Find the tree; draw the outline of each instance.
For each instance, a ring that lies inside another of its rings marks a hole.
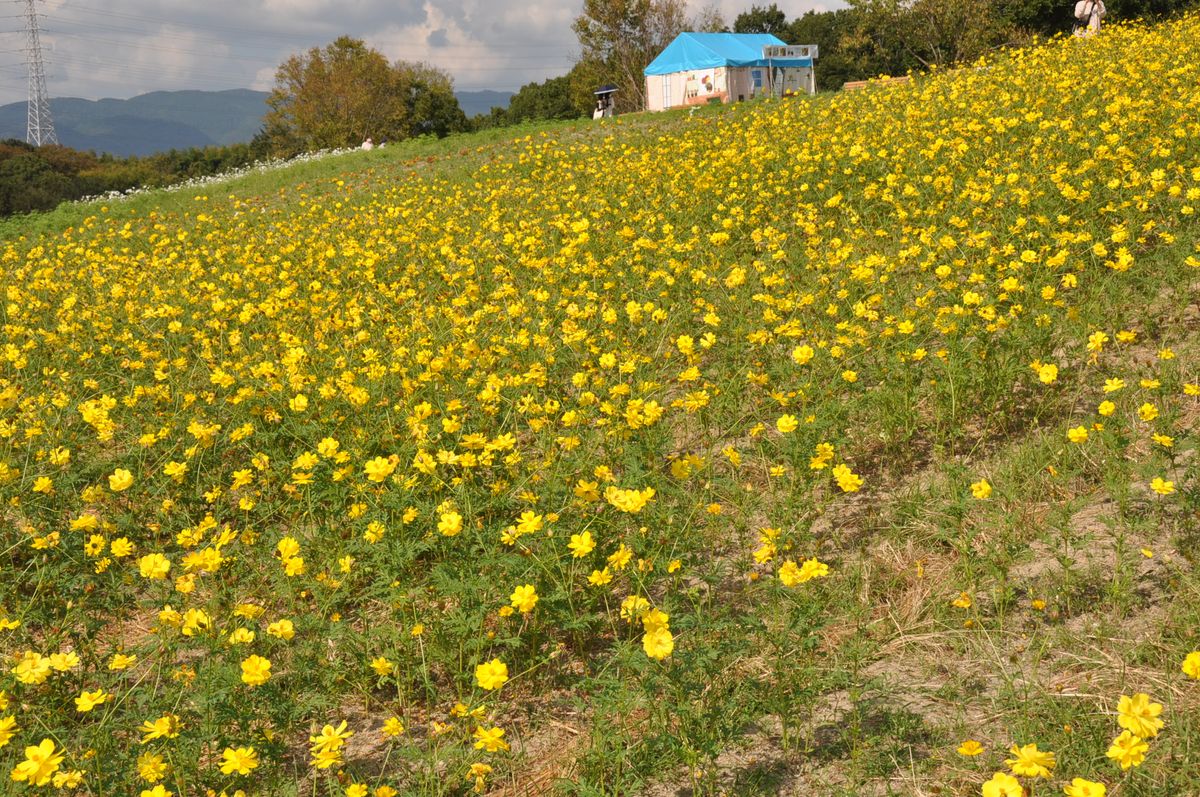
[[[454,94],[452,80],[448,74],[428,64],[397,61],[392,68],[395,75],[395,85],[404,102],[406,126],[399,138],[431,134],[440,137],[467,129],[467,119]]]
[[[530,83],[523,86],[512,98],[505,114],[506,123],[512,124],[534,119],[573,119],[581,115],[571,99],[569,75],[547,79],[542,83]]]
[[[924,66],[945,66],[973,61],[989,50],[1009,40],[1014,31],[1001,12],[1004,6],[1001,0],[849,0],[851,7],[860,14],[867,34],[881,51],[898,48]]]
[[[730,32],[718,6],[710,3],[699,10],[688,26],[690,30],[698,32],[708,32],[713,33]]]
[[[1002,4],[1001,12],[1006,22],[1018,31],[1047,35],[1069,31],[1074,22],[1073,13],[1074,3],[1055,0],[1021,0]],[[1108,20],[1162,17],[1194,6],[1193,0],[1106,0]]]
[[[40,158],[35,152],[23,153],[0,160],[0,216],[55,208],[61,201],[72,197],[74,193],[73,180],[66,175],[56,172],[48,162]]]
[[[581,45],[581,59],[572,72],[572,95],[579,110],[591,110],[591,91],[603,83],[614,83],[619,90],[616,96],[617,110],[623,112],[645,108],[645,83],[643,70],[688,24],[684,0],[584,0],[583,12],[572,25]]]
[[[733,28],[735,33],[751,33],[780,35],[785,32],[788,26],[786,14],[773,2],[769,7],[753,5],[750,10],[739,14],[735,20]]]
[[[861,11],[852,8],[826,12],[809,12],[793,21],[781,37],[791,44],[817,44],[820,53],[815,63],[815,75],[818,88],[822,90],[838,90],[845,82],[872,78],[881,75],[901,75],[920,64],[905,51],[896,31],[888,28]]]
[[[264,135],[268,137],[276,154],[292,154],[298,150],[353,146],[370,136],[378,140],[403,138],[428,132],[441,135],[465,128],[466,120],[457,104],[449,75],[429,65],[403,62],[389,63],[382,54],[366,46],[362,40],[342,36],[324,48],[313,48],[303,55],[294,55],[278,67],[275,86],[267,100],[270,109],[264,119]]]

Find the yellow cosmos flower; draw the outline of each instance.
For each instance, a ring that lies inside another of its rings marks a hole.
[[[832,469],[832,474],[840,489],[844,492],[848,493],[858,491],[864,482],[862,477],[853,473],[853,472],[846,464],[839,464]]]
[[[271,676],[271,662],[266,658],[256,655],[252,655],[241,661],[241,681],[252,687],[259,686],[267,682]]]
[[[1118,705],[1118,725],[1137,736],[1144,738],[1150,738],[1156,736],[1165,723],[1159,718],[1163,710],[1163,704],[1152,702],[1148,694],[1138,693],[1132,696],[1121,695]]]
[[[144,789],[139,793],[139,797],[174,797],[174,792],[168,789],[161,784],[157,784],[149,789]]]
[[[170,560],[161,554],[157,553],[152,553],[142,556],[138,561],[139,572],[143,577],[152,580],[162,580],[166,578],[172,566]]]
[[[1123,771],[1142,764],[1149,749],[1149,745],[1141,738],[1126,730],[1116,737],[1107,751],[1106,756],[1119,764]]]
[[[811,361],[815,355],[814,349],[808,345],[800,345],[793,349],[791,356],[794,362],[798,365],[804,365]]]
[[[592,571],[588,578],[588,582],[593,586],[602,586],[611,582],[613,577],[610,570],[607,566],[601,570],[597,569]]]
[[[1181,671],[1188,677],[1195,680],[1200,680],[1200,651],[1193,651],[1187,655],[1181,665]]]
[[[585,531],[581,533],[572,535],[569,541],[568,547],[571,551],[574,558],[582,558],[593,551],[595,547],[595,543],[590,532]]]
[[[494,753],[500,751],[506,751],[510,749],[509,745],[503,738],[505,734],[504,729],[498,727],[488,728],[477,726],[474,732],[474,747],[489,753]]]
[[[140,743],[145,744],[156,739],[165,738],[177,738],[182,728],[179,717],[173,714],[166,714],[153,720],[144,721],[139,729],[143,735]]]
[[[371,482],[377,483],[381,483],[394,473],[398,465],[399,461],[398,457],[393,457],[388,458],[384,457],[377,457],[366,462],[364,469],[365,474]]]
[[[32,786],[41,787],[50,783],[53,776],[58,770],[64,757],[61,751],[57,750],[53,741],[49,739],[44,739],[37,745],[26,747],[24,751],[25,759],[14,767],[11,773],[11,779],[16,782],[24,782]]]
[[[1049,778],[1056,762],[1054,752],[1040,751],[1036,743],[1022,746],[1013,745],[1010,751],[1014,758],[1004,760],[1014,774],[1024,777],[1032,777]]]
[[[1064,787],[1064,794],[1068,797],[1105,797],[1107,789],[1104,784],[1076,777],[1072,782]]]
[[[310,749],[314,756],[325,754],[336,753],[343,748],[347,740],[353,736],[355,732],[347,729],[348,722],[343,721],[336,727],[330,724],[324,725],[318,734],[309,737]]]
[[[20,729],[17,724],[15,715],[10,715],[6,717],[0,717],[0,748],[6,746]]]
[[[961,755],[969,757],[977,756],[984,752],[984,748],[977,740],[971,739],[967,739],[960,744],[956,751]]]
[[[664,626],[658,626],[647,629],[643,636],[643,649],[647,656],[653,659],[660,660],[667,658],[672,654],[674,647],[674,639],[669,629]]]
[[[100,689],[92,691],[83,691],[79,696],[74,699],[77,711],[81,713],[85,713],[90,711],[97,706],[102,704],[109,700],[111,696]]]
[[[789,587],[804,583],[813,579],[827,576],[829,572],[828,565],[820,562],[815,558],[805,560],[799,567],[792,559],[786,560],[781,566],[778,575],[781,583]]]
[[[505,663],[498,659],[493,659],[487,662],[477,665],[475,672],[476,683],[480,688],[491,691],[499,689],[508,679],[508,669]]]
[[[1165,480],[1160,477],[1155,477],[1150,483],[1151,490],[1157,494],[1163,496],[1169,495],[1175,492],[1175,486],[1173,481]]]
[[[109,489],[114,492],[121,492],[127,490],[134,482],[133,474],[129,470],[117,468],[108,478]]]
[[[989,781],[985,782],[981,788],[982,797],[1024,797],[1024,791],[1017,779],[1005,773],[996,772]]]
[[[510,602],[512,607],[524,614],[531,612],[537,604],[539,597],[534,586],[530,584],[525,584],[516,588],[510,597]]]
[[[460,533],[463,527],[463,518],[458,512],[450,511],[440,515],[438,525],[438,531],[445,536],[454,536]]]
[[[392,674],[395,670],[395,665],[385,657],[376,657],[369,662],[371,667],[378,676],[383,677]]]
[[[10,670],[16,677],[18,681],[24,684],[37,685],[46,681],[50,675],[53,669],[49,659],[34,651],[25,651],[17,659],[16,663]]]
[[[242,747],[234,748],[226,747],[223,752],[220,767],[222,773],[228,775],[236,774],[241,775],[247,775],[259,766],[258,754],[253,747]]]

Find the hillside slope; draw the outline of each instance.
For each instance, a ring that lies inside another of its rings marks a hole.
[[[1119,794],[1123,797],[1199,793],[1200,583],[1197,572],[1200,267],[1200,15],[1152,27],[1114,26],[1095,39],[1056,40],[948,74],[843,94],[523,132],[516,140],[470,139],[351,155],[259,182],[108,206],[2,244],[5,340],[0,352],[0,494],[5,514],[0,638],[12,664],[1,672],[0,765],[20,781],[85,782],[97,792],[262,790],[273,794],[839,794]]]

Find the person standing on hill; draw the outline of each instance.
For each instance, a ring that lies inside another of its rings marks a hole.
[[[1076,35],[1092,35],[1100,31],[1101,19],[1106,16],[1106,9],[1103,0],[1078,0],[1075,5],[1074,14],[1077,21],[1075,28]]]

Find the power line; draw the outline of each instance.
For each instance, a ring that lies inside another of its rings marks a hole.
[[[181,29],[201,29],[225,33],[246,34],[246,29],[195,22],[182,23],[158,17],[151,17],[111,11],[72,3],[64,6],[64,9],[102,16],[109,20],[105,25],[112,28],[112,18],[117,18],[166,25]],[[298,39],[313,35],[301,33],[291,34],[256,30],[252,32],[256,39],[267,38],[274,38],[293,44]],[[523,51],[540,50],[562,50],[562,44],[536,44],[520,42],[515,42],[501,46],[517,48]],[[478,45],[465,44],[461,45],[445,45],[436,49],[444,50],[478,50]],[[71,22],[74,24],[90,26],[97,23]],[[157,33],[147,35],[172,35],[169,33]],[[214,38],[214,40],[224,42],[224,39]],[[134,30],[126,28],[130,33]]]
[[[87,70],[86,80],[103,85],[128,85],[128,78],[139,80],[187,77],[202,86],[244,85],[280,60],[282,48],[266,43],[256,46],[218,35],[222,32],[243,34],[247,31],[227,26],[177,21],[75,4],[69,0],[54,17],[49,27],[37,26],[40,38],[37,53],[40,59],[43,43],[61,43],[68,81],[81,77],[78,70]],[[490,52],[477,45],[448,45],[427,48],[415,43],[388,46],[394,54],[451,64],[443,67],[473,83],[505,66],[516,72],[553,71],[568,67],[575,56],[560,45],[514,44],[512,55]],[[193,57],[188,60],[205,59],[198,64],[154,64],[156,53]],[[288,41],[291,50],[303,35],[255,31],[254,37]],[[26,4],[25,25],[46,15],[32,7],[38,0],[17,0]],[[76,13],[105,17],[91,22],[62,18]],[[76,41],[104,46],[104,52],[92,53],[76,45]],[[46,102],[37,118],[49,120],[48,94],[43,93]],[[131,63],[130,51],[144,51],[145,61]],[[227,52],[218,53],[204,48],[207,42],[223,45]],[[46,75],[44,62],[40,69],[42,84],[50,77],[60,82],[64,76]],[[34,54],[33,46],[0,52]],[[115,76],[109,67],[119,67],[121,73]],[[173,46],[174,41],[185,43],[183,47]],[[39,94],[31,85],[31,97]],[[205,34],[192,29],[218,32]]]
[[[547,59],[572,58],[570,53],[559,53],[554,55],[509,56],[501,55],[478,56],[471,58],[473,62],[491,63],[499,65],[512,62],[535,61],[546,63]],[[114,39],[87,34],[66,32],[48,29],[44,29],[44,34],[50,38],[64,37],[98,43],[128,47],[131,43],[127,40]],[[201,51],[169,46],[161,46],[141,41],[137,41],[134,45],[137,49],[176,54],[182,54],[213,57],[212,51]],[[227,61],[241,61],[265,66],[263,58],[246,55],[223,54],[218,57]]]

